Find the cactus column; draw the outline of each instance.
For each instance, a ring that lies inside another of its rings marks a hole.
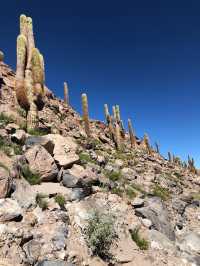
[[[90,128],[89,116],[88,105],[87,95],[86,94],[82,94],[82,105],[83,119],[85,126],[85,131],[88,137],[92,136],[91,135]]]
[[[64,101],[66,105],[69,105],[69,91],[68,86],[66,82],[64,82]]]
[[[19,104],[22,108],[26,110],[27,114],[27,129],[33,129],[37,127],[38,119],[38,111],[42,109],[44,105],[44,82],[45,78],[44,69],[44,62],[43,57],[40,53],[38,49],[35,48],[35,45],[33,33],[32,19],[21,14],[20,19],[20,34],[17,39],[17,59],[16,82],[16,96]]]
[[[1,50],[0,52],[0,62],[3,62],[4,58],[4,54]]]
[[[132,149],[133,148],[136,146],[136,139],[133,129],[131,121],[131,119],[128,119],[128,125],[130,140]]]

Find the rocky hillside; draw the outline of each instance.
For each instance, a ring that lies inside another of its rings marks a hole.
[[[44,84],[42,57],[38,49],[33,48],[32,53],[36,56],[30,59],[29,49],[33,43],[30,25],[31,19],[21,15],[21,33],[18,38],[18,47],[23,42],[23,54],[19,52],[16,75],[3,61],[3,53],[0,52],[0,266],[100,266],[112,265],[119,266],[160,266],[164,265],[175,266],[200,266],[200,177],[191,158],[185,163],[169,153],[168,160],[159,154],[159,148],[152,149],[147,136],[140,140],[135,136],[129,119],[129,134],[124,130],[118,105],[113,108],[113,117],[109,114],[107,105],[105,105],[106,122],[89,120],[87,96],[82,94],[83,118],[69,104],[67,83],[65,85],[65,101],[58,99]],[[27,94],[23,91],[26,83]],[[30,61],[32,65],[31,72],[29,66]]]

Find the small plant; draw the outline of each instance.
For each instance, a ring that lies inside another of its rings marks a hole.
[[[46,132],[38,128],[34,128],[36,129],[29,129],[28,132],[30,135],[37,136],[41,136],[46,135]]]
[[[85,231],[87,238],[88,245],[91,249],[94,255],[98,255],[100,257],[104,259],[109,259],[111,256],[109,252],[111,245],[116,237],[116,234],[114,228],[113,216],[109,214],[102,214],[95,210],[92,214],[88,221],[88,225],[85,230]]]
[[[25,118],[26,118],[26,111],[20,107],[17,109],[18,114],[22,117]]]
[[[131,200],[135,198],[137,194],[136,193],[134,189],[130,186],[128,188],[127,187],[125,191],[127,196],[130,200]]]
[[[123,196],[123,190],[122,189],[118,187],[115,187],[111,189],[111,193],[116,194],[121,197]]]
[[[46,197],[47,196],[41,193],[38,193],[36,196],[36,201],[38,205],[42,210],[46,210],[48,207],[48,203],[46,199],[45,200]]]
[[[57,194],[55,198],[55,202],[58,203],[61,208],[64,208],[66,201],[63,195],[59,194]]]
[[[4,113],[0,113],[0,123],[4,124],[5,125],[10,124],[8,123],[13,123],[14,122],[14,118],[11,116],[9,116]]]
[[[141,236],[139,234],[139,228],[137,228],[133,230],[130,230],[131,237],[132,239],[137,245],[140,249],[141,250],[148,250],[149,246],[149,245],[148,241],[143,238],[141,238]]]
[[[7,156],[11,156],[13,153],[13,151],[15,155],[21,155],[22,153],[22,147],[19,145],[11,142],[7,140],[1,136],[0,137],[0,150],[2,150]]]
[[[0,167],[4,169],[8,172],[9,172],[9,171],[8,167],[1,162],[0,163]]]
[[[170,193],[168,189],[162,187],[158,184],[156,184],[153,186],[153,190],[152,194],[155,196],[159,197],[164,201],[168,200],[170,196]]]
[[[35,173],[33,173],[30,169],[28,165],[23,165],[21,171],[22,169],[22,174],[25,179],[32,185],[40,184],[41,180],[40,182],[40,178],[39,174]]]
[[[90,155],[87,153],[82,152],[82,153],[79,154],[79,158],[81,162],[81,164],[86,164],[90,162],[91,163],[95,163],[95,161],[91,159]]]
[[[147,194],[147,193],[140,184],[132,183],[130,186],[135,190],[140,192],[145,195]]]
[[[114,182],[119,180],[121,177],[121,172],[119,171],[120,172],[115,171],[109,172],[111,171],[105,171],[105,176],[109,179]]]

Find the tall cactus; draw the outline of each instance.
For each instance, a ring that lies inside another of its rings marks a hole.
[[[34,39],[33,30],[32,19],[21,14],[20,19],[20,34],[17,38],[17,58],[16,81],[16,94],[18,102],[21,107],[26,110],[27,114],[27,129],[33,129],[37,126],[38,118],[38,111],[43,109],[44,103],[44,83],[45,79],[44,68],[44,62],[43,57],[40,53],[38,49],[35,48],[35,43]]]
[[[120,127],[117,122],[115,125],[115,140],[116,148],[119,150],[121,150],[121,136]]]
[[[160,154],[159,144],[156,142],[155,143],[156,152],[159,154]]]
[[[82,105],[83,119],[85,126],[85,131],[88,137],[92,136],[91,135],[90,128],[89,116],[88,105],[88,101],[87,96],[84,92],[84,94],[82,94]]]
[[[1,50],[0,52],[0,62],[3,62],[4,60],[4,54]]]
[[[68,85],[65,81],[64,84],[64,101],[66,105],[69,105],[69,92]]]
[[[104,112],[107,124],[111,123],[110,122],[110,118],[109,120],[110,114],[109,115],[108,105],[106,104],[104,104]]]
[[[132,119],[128,119],[128,125],[130,140],[132,149],[133,148],[136,146],[136,139],[132,125],[131,120]]]
[[[116,105],[115,107],[116,119],[119,124],[121,123],[120,110],[120,109],[119,105]]]
[[[114,106],[112,106],[113,118],[113,119],[115,122],[117,117],[116,116],[116,107]]]
[[[143,139],[145,147],[145,148],[150,156],[151,154],[152,156],[152,151],[151,147],[149,143],[149,138],[147,134],[145,132],[144,137],[144,139]]]
[[[171,162],[172,162],[172,157],[171,152],[168,152],[168,161]]]

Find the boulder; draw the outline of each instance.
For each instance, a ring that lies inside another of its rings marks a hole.
[[[157,230],[165,235],[171,240],[175,240],[175,234],[172,228],[169,217],[168,212],[166,208],[160,198],[156,197],[151,197],[153,198],[149,198],[145,203],[146,204],[145,207],[135,209],[135,214],[143,218],[147,218],[147,219],[151,220],[153,228]]]
[[[63,172],[62,179],[62,183],[65,187],[70,188],[78,187],[79,186],[79,182],[80,178],[77,177],[69,174],[65,172]]]
[[[33,188],[26,180],[22,178],[23,179],[16,179],[14,185],[14,190],[15,190],[13,194],[12,193],[12,198],[17,201],[20,206],[21,207],[27,209],[36,205],[36,193],[35,193]]]
[[[58,134],[50,134],[45,137],[50,140],[54,143],[54,147],[53,154],[55,160],[60,167],[67,168],[71,166],[79,161],[79,157],[76,153],[77,148],[77,144],[75,143],[73,138],[69,137],[64,137]]]
[[[50,181],[54,179],[57,175],[58,173],[58,169],[52,157],[47,151],[45,148],[40,145],[35,145],[29,149],[25,154],[26,160],[28,161],[31,171],[38,173],[40,175],[41,181]]]
[[[32,146],[36,145],[40,145],[44,147],[51,155],[53,155],[54,143],[50,140],[48,139],[44,136],[30,136],[26,139],[25,144],[27,148],[30,148]]]
[[[26,137],[26,132],[24,130],[20,129],[19,130],[15,130],[17,131],[13,134],[12,133],[11,139],[12,141],[18,144],[22,144],[20,145],[24,144]]]
[[[22,216],[22,210],[18,203],[16,201],[9,198],[5,198],[7,199],[0,199],[0,222],[4,222],[16,219]]]
[[[10,178],[8,170],[4,169],[6,168],[0,167],[0,199],[4,198],[9,194],[11,187],[11,178]]]
[[[63,186],[58,183],[48,182],[44,182],[46,183],[41,183],[40,185],[36,185],[32,186],[34,193],[39,194],[44,194],[48,196],[52,196],[57,194],[61,194],[69,198],[71,197],[71,189],[69,189]]]
[[[155,249],[163,250],[174,253],[176,249],[174,243],[171,241],[163,234],[158,231],[154,230],[150,230],[149,233],[151,243],[151,247]]]
[[[192,252],[199,254],[200,254],[200,234],[199,234],[195,232],[188,232],[182,236],[178,242],[178,245],[181,251],[184,251],[189,253]]]
[[[31,265],[32,265],[37,262],[41,252],[42,247],[39,241],[33,239],[33,240],[30,241],[24,244],[23,249],[26,255],[26,259],[30,266]]]

